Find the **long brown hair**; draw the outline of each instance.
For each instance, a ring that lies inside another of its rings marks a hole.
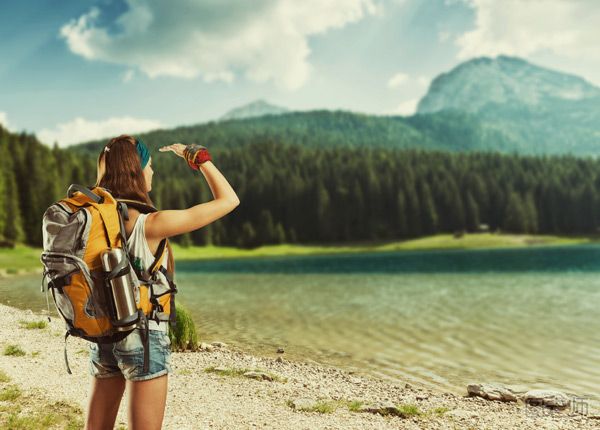
[[[136,147],[137,141],[135,137],[124,134],[117,137],[112,138],[99,155],[97,162],[98,175],[95,187],[99,186],[108,189],[114,198],[138,200],[154,207],[146,187],[146,183],[138,153]],[[168,256],[168,272],[173,273],[175,268],[172,250],[169,242],[167,240]],[[105,164],[103,175],[100,175],[101,163]]]

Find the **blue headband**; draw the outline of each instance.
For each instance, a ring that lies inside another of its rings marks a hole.
[[[140,138],[136,138],[136,148],[141,160],[141,168],[144,169],[148,162],[150,157],[150,154],[148,149],[144,143]]]

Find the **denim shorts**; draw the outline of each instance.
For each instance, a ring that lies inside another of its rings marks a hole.
[[[141,335],[141,329],[137,328],[122,340],[112,343],[105,344],[89,343],[90,354],[89,369],[91,375],[100,378],[106,378],[122,375],[126,380],[139,381],[146,380],[158,377],[171,372],[170,360],[171,354],[170,346],[171,342],[167,332],[159,330],[149,330],[149,366],[147,374],[143,372],[144,354],[143,339]]]

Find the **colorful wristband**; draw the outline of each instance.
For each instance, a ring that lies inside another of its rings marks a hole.
[[[195,144],[190,144],[186,146],[184,151],[184,155],[187,162],[190,167],[195,170],[199,170],[201,164],[207,161],[213,161],[207,148],[201,145]]]

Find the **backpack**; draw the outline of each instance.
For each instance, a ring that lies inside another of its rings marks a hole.
[[[48,290],[50,290],[58,312],[66,324],[64,355],[66,370],[71,375],[67,357],[67,337],[71,335],[96,343],[112,343],[123,339],[137,328],[141,328],[144,347],[144,371],[148,372],[149,360],[149,319],[160,321],[168,320],[173,330],[176,323],[174,296],[177,291],[173,278],[173,268],[165,269],[162,264],[167,244],[166,238],[160,242],[153,264],[144,271],[132,266],[126,243],[127,239],[123,221],[129,219],[127,207],[131,206],[143,213],[155,212],[156,208],[139,201],[113,198],[109,189],[101,187],[89,188],[73,183],[68,189],[66,197],[50,205],[44,213],[42,226],[43,238],[43,250],[40,259],[44,267],[41,289],[45,293],[49,312]],[[135,311],[125,318],[118,319],[110,281],[125,276],[133,286],[135,305],[129,304]],[[106,271],[102,263],[102,254],[108,250],[115,252],[116,247],[123,251],[118,266]],[[168,280],[169,290],[164,293],[155,295],[151,286],[159,282],[159,271]]]

